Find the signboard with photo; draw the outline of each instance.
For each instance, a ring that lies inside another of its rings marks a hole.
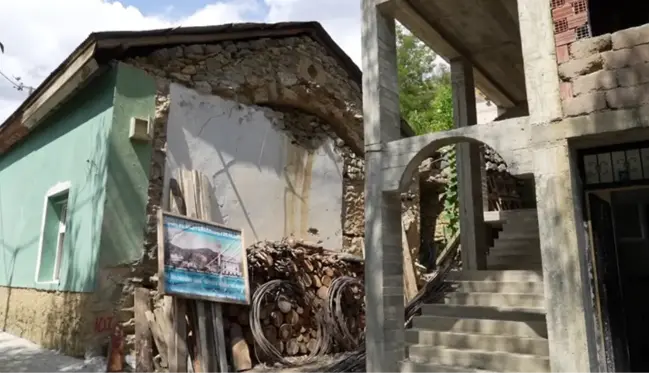
[[[249,304],[250,300],[246,255],[241,231],[208,222],[160,211],[159,216],[158,237],[159,245],[159,288],[161,293],[186,298],[204,300],[224,303]]]

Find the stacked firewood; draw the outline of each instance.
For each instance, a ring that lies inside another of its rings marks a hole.
[[[297,285],[299,292],[275,292],[266,296],[258,314],[265,338],[284,356],[298,356],[312,354],[321,347],[322,338],[318,331],[318,318],[326,304],[330,287],[334,279],[341,276],[358,277],[363,278],[363,262],[359,258],[328,250],[319,245],[292,239],[285,239],[281,241],[260,241],[247,248],[247,254],[251,294],[261,285],[271,280],[287,280]],[[248,350],[252,359],[261,352],[254,353],[255,342],[250,326],[250,307],[227,305],[225,312],[225,321],[226,335],[230,335],[234,362],[240,359],[241,351]],[[362,295],[360,291],[356,297],[341,297],[345,303],[346,314],[355,316],[346,322],[351,332],[361,334],[364,328]],[[342,350],[341,346],[331,345],[329,350]],[[264,361],[264,356],[258,356],[259,360]],[[239,346],[235,346],[235,339]],[[243,341],[247,346],[243,347]]]

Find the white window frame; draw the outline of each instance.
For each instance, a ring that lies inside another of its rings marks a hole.
[[[68,220],[68,202],[65,203],[65,212],[63,216],[63,222],[59,222],[59,229],[57,237],[57,244],[55,258],[53,278],[47,281],[39,281],[44,240],[45,227],[47,219],[47,211],[51,199],[67,193],[69,195],[71,184],[71,181],[60,182],[48,189],[44,198],[42,218],[38,254],[36,263],[35,282],[39,284],[58,284],[60,280],[60,269],[63,253],[63,240],[61,240],[61,235],[65,236],[67,222]]]

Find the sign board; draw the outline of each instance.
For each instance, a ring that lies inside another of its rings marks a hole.
[[[187,298],[225,303],[250,304],[246,254],[241,231],[208,222],[160,211],[158,217],[159,290],[163,294]]]

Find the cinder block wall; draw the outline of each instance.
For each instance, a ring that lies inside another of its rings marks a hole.
[[[588,23],[588,0],[551,0],[562,102],[565,117],[578,116],[604,110],[612,110],[636,107],[649,103],[649,24],[595,37],[590,37],[590,27]]]

